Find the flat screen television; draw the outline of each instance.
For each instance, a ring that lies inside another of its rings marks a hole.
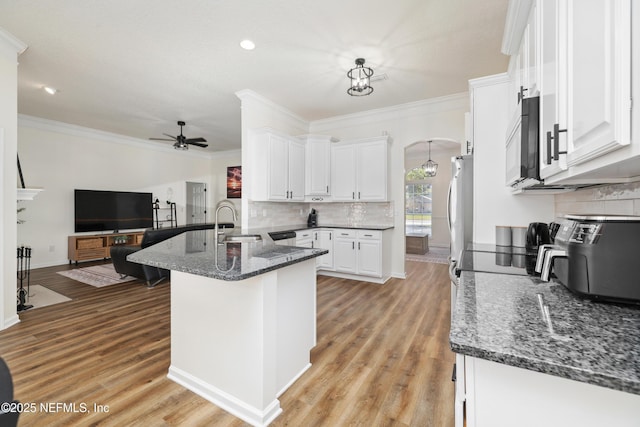
[[[118,231],[153,227],[152,193],[115,191],[86,190],[76,189],[74,194],[75,210],[75,232]]]

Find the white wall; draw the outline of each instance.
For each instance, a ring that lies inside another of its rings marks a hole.
[[[508,123],[507,108],[508,85],[506,73],[470,81],[470,92],[472,101],[474,162],[474,225],[473,242],[495,244],[495,226],[526,226],[531,222],[551,222],[555,218],[553,195],[513,195],[509,187],[505,186],[505,173],[506,165],[505,142]]]
[[[32,246],[32,268],[67,263],[67,236],[74,234],[74,210],[73,189],[85,189],[131,191],[148,191],[163,202],[169,199],[177,204],[178,225],[185,224],[186,181],[203,182],[209,188],[217,190],[226,177],[226,167],[221,167],[225,162],[238,163],[238,153],[226,159],[213,160],[211,155],[199,153],[195,150],[179,151],[168,145],[130,138],[86,128],[20,115],[18,134],[18,146],[23,172],[27,186],[44,187],[43,191],[32,201],[21,202],[20,206],[27,209],[18,215],[25,223],[18,225],[18,244]],[[208,196],[207,206],[213,206],[217,191]],[[222,177],[214,179],[220,173]]]
[[[17,57],[27,46],[0,27],[0,162],[2,169],[0,176],[0,331],[18,322],[16,298],[16,210],[17,164],[16,159],[17,143]]]
[[[389,161],[390,185],[389,196],[394,205],[394,228],[391,241],[393,258],[391,264],[391,274],[395,277],[405,277],[404,257],[405,251],[404,226],[404,193],[405,189],[404,178],[404,149],[419,140],[440,139],[448,139],[458,141],[465,141],[465,124],[464,115],[469,109],[468,95],[465,93],[386,108],[312,122],[309,132],[313,134],[331,135],[342,140],[388,134],[393,140],[391,147],[391,157]],[[443,174],[450,175],[447,166],[443,165]]]

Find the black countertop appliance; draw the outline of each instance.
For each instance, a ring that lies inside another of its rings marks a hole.
[[[538,256],[543,255],[547,273],[553,267],[553,272],[560,282],[573,292],[592,299],[640,304],[640,216],[594,215],[568,215],[561,222],[553,245],[544,245],[551,247],[545,252],[544,246]]]
[[[549,228],[548,224],[539,222],[534,222],[529,224],[527,231],[526,238],[525,247],[528,252],[537,252],[540,245],[550,243],[550,235]]]
[[[307,225],[310,227],[317,227],[317,212],[315,209],[311,209],[311,211],[308,216]]]

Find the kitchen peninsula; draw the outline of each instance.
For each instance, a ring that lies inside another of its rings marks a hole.
[[[324,254],[327,250],[275,245],[267,235],[228,235],[224,243],[216,244],[217,239],[213,230],[187,232],[130,255],[127,260],[171,270],[171,362],[168,377],[173,380],[254,426],[266,426],[282,412],[278,397],[310,367],[310,351],[316,344],[316,277],[315,258]]]

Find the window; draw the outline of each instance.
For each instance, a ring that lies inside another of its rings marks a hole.
[[[422,168],[415,168],[408,172],[406,176],[405,193],[405,230],[406,234],[421,233],[431,235],[432,219],[432,184],[427,181]]]

